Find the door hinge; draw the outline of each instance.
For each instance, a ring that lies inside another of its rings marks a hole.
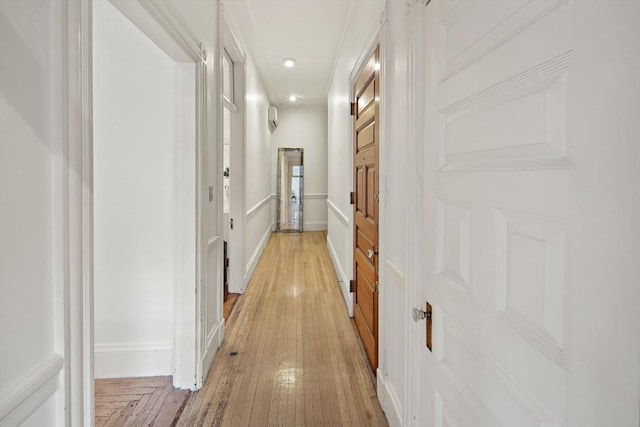
[[[380,282],[376,281],[374,287],[374,292],[378,292],[379,287],[379,283]]]
[[[355,102],[351,102],[353,103],[350,103],[350,115],[355,117],[357,109],[357,104]]]
[[[349,199],[350,197],[350,204],[353,205],[355,204],[355,194],[354,192],[350,192]]]
[[[355,280],[350,280],[350,292],[355,292]]]
[[[229,221],[230,225],[230,229],[233,230],[234,226],[234,221],[232,217]]]

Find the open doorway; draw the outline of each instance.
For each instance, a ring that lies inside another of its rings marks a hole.
[[[277,220],[276,231],[283,232],[303,232],[303,214],[304,180],[303,148],[278,148],[277,191]]]
[[[186,49],[154,19],[141,3],[100,0],[92,0],[93,58],[93,163],[94,203],[93,236],[94,293],[93,310],[94,324],[95,422],[113,425],[125,421],[119,417],[125,412],[118,406],[135,407],[131,414],[143,413],[150,417],[155,415],[142,406],[144,399],[121,389],[149,390],[148,396],[159,395],[167,404],[156,407],[170,410],[171,402],[185,402],[190,390],[197,389],[199,373],[204,371],[201,354],[206,348],[200,345],[202,332],[199,322],[202,317],[198,297],[204,293],[198,289],[201,226],[199,220],[201,179],[198,159],[202,158],[201,146],[202,78],[205,65],[200,52]],[[126,418],[129,424],[147,423],[150,418]],[[132,396],[131,402],[113,397]],[[107,421],[115,417],[120,420],[114,424]]]
[[[223,313],[225,320],[229,316],[239,295],[244,292],[244,258],[246,210],[245,191],[245,117],[246,105],[245,92],[246,58],[238,42],[223,17],[221,26],[222,46],[221,52],[223,100],[222,123],[222,172],[219,178],[222,182],[223,202],[223,210],[222,231],[224,243],[223,277],[224,281],[224,302]]]

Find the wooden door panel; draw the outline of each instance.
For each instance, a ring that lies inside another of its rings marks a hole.
[[[375,123],[373,122],[358,132],[357,139],[357,150],[361,150],[370,144],[374,143],[374,127]]]
[[[366,172],[365,168],[358,168],[356,174],[356,212],[366,213]]]
[[[377,225],[372,218],[365,218],[361,212],[356,212],[356,229],[360,230],[366,234],[370,240],[377,243],[378,239],[378,232]]]
[[[358,286],[358,292],[359,294],[358,301],[361,307],[361,311],[370,331],[374,330],[373,316],[374,283],[370,279],[370,275],[364,272],[362,269],[358,268],[356,275]]]
[[[363,170],[363,172],[365,168],[373,168],[376,163],[376,152],[375,147],[370,147],[371,143],[368,147],[361,150],[356,154],[356,166],[358,169],[358,171]]]
[[[355,87],[355,99],[356,103],[354,131],[354,183],[355,187],[354,226],[354,257],[355,301],[354,314],[355,322],[374,373],[377,367],[377,340],[378,274],[377,267],[378,231],[378,155],[379,99],[378,89],[379,73],[375,65],[378,60],[378,51],[374,54],[357,80]]]
[[[363,114],[359,114],[357,119],[356,122],[356,129],[363,129],[365,125],[369,124],[372,120],[374,120],[376,113],[376,108],[368,108],[361,113]]]
[[[357,249],[359,249],[364,253],[366,254],[368,250],[374,250],[374,245],[372,241],[360,230],[359,230],[357,234]]]
[[[375,193],[376,195],[377,188],[375,180],[376,170],[373,166],[367,169],[367,184],[366,193],[367,203],[366,205],[367,209],[366,213],[368,218],[371,218],[377,224],[378,220],[377,216],[376,207],[377,203]]]
[[[361,96],[359,96],[357,104],[358,108],[358,114],[362,115],[363,111],[368,108],[375,108],[373,104],[375,93],[375,80],[372,80],[368,85],[363,92]]]

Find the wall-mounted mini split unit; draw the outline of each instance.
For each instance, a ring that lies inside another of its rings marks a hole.
[[[269,127],[273,128],[274,130],[278,125],[278,112],[277,107],[273,106],[269,106],[268,109],[268,121]]]

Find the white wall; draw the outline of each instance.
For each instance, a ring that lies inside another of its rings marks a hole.
[[[267,114],[269,103],[264,87],[255,65],[249,54],[247,54],[246,81],[246,98],[247,102],[246,117],[245,174],[245,191],[247,214],[243,263],[245,267],[242,292],[244,292],[271,232],[272,222],[270,206],[271,186],[271,146],[272,136],[268,127]]]
[[[174,273],[174,198],[174,146],[177,134],[177,116],[176,63],[107,1],[94,1],[94,199],[95,373],[97,378],[161,375],[173,374]]]
[[[277,156],[278,148],[303,148],[304,162],[304,220],[303,227],[304,231],[318,231],[327,229],[327,108],[323,106],[293,106],[289,107],[280,107],[278,112],[279,120],[279,125],[274,131],[272,137],[271,170],[271,193],[277,197]],[[274,209],[277,202],[274,198]],[[278,220],[274,215],[274,223]]]
[[[352,232],[351,228],[352,208],[349,202],[349,194],[352,190],[353,171],[351,161],[353,156],[348,142],[352,123],[349,111],[349,76],[370,40],[374,37],[384,5],[384,1],[355,1],[341,48],[335,62],[333,74],[328,93],[328,246],[341,283],[342,290],[350,315],[352,315],[352,302],[351,295],[348,291],[352,271]]]
[[[60,4],[52,3],[2,1],[0,5],[0,297],[0,425],[15,425],[25,419],[24,425],[39,425],[44,420],[53,424],[57,418],[54,393],[58,389],[64,351],[62,337],[63,320],[54,302],[61,297],[64,275],[59,262],[62,256],[61,210],[57,192],[61,169],[58,161],[62,156],[61,112],[63,108],[61,90],[61,27]],[[39,407],[38,411],[30,416],[31,411]]]
[[[65,425],[65,412],[71,413],[74,420],[83,419],[81,395],[91,393],[88,379],[83,385],[79,338],[88,324],[82,324],[80,301],[92,295],[79,295],[86,266],[82,264],[82,248],[83,224],[79,207],[83,197],[82,190],[91,190],[91,181],[80,183],[81,157],[78,134],[81,105],[73,103],[66,114],[63,53],[67,28],[72,32],[81,17],[79,3],[71,0],[51,0],[46,2],[24,1],[0,1],[0,162],[0,282],[2,289],[0,306],[0,424],[15,425],[22,421],[27,426]],[[207,50],[207,144],[216,147],[218,87],[216,81],[215,60],[218,49],[218,6],[216,2],[185,0],[171,2],[184,23]],[[216,199],[203,208],[211,231],[217,232]],[[74,102],[79,95],[79,71],[74,68],[68,72],[71,78],[69,94]],[[222,272],[214,269],[207,277],[206,290],[214,295]],[[205,164],[212,183],[218,176],[214,153],[213,159]],[[78,34],[74,33],[69,39],[72,55],[76,53]],[[65,135],[63,125],[67,119],[71,121],[69,138]],[[70,335],[65,335],[66,315],[72,323]],[[76,399],[65,403],[65,387]],[[214,307],[216,320],[222,321],[221,307]],[[68,63],[79,64],[81,59],[71,56]],[[71,20],[62,21],[67,8]],[[59,374],[64,368],[72,378]],[[68,300],[64,289],[73,291]],[[65,351],[73,343],[72,354]]]
[[[406,102],[408,90],[406,74],[406,39],[404,23],[405,2],[388,2],[386,13],[387,22],[380,35],[382,60],[381,79],[381,111],[383,115],[380,140],[380,198],[379,247],[380,253],[379,336],[378,397],[391,426],[400,425],[406,405],[406,343],[405,323],[409,312],[405,306],[406,284],[405,242],[407,237],[406,222],[406,161],[404,153],[408,135],[408,129]],[[385,2],[355,2],[328,94],[328,235],[327,244],[337,272],[350,316],[353,308],[352,295],[349,291],[349,281],[352,277],[353,248],[352,235],[352,207],[347,196],[353,189],[352,145],[348,143],[353,124],[349,111],[349,78],[357,62],[369,46],[380,26],[380,17]],[[385,109],[389,111],[390,116],[385,116]]]

